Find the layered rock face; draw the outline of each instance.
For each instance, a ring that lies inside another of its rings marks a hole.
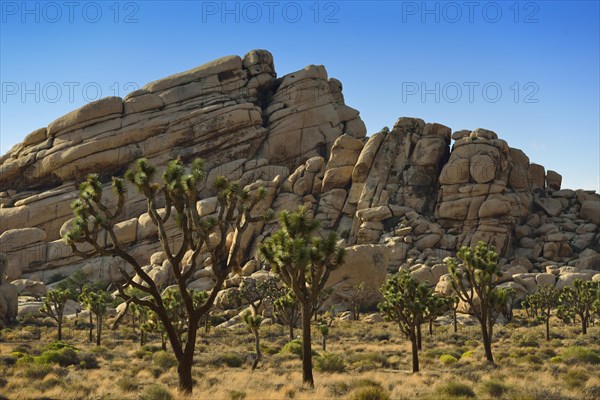
[[[60,239],[71,216],[70,203],[77,195],[77,185],[88,172],[99,172],[107,184],[111,175],[120,174],[137,158],[144,156],[162,169],[168,160],[180,157],[186,162],[200,156],[207,161],[208,172],[198,209],[203,217],[216,213],[217,203],[210,186],[220,174],[254,188],[265,187],[268,193],[259,209],[293,210],[302,205],[310,207],[324,230],[336,230],[349,248],[345,264],[329,279],[341,304],[356,284],[364,281],[375,295],[387,273],[410,267],[415,277],[443,289],[446,271],[441,261],[461,247],[482,240],[495,245],[501,254],[507,283],[533,291],[530,280],[565,282],[564,274],[578,274],[588,280],[600,272],[600,196],[590,192],[561,189],[561,175],[532,163],[522,151],[511,148],[491,130],[453,131],[448,127],[414,118],[399,118],[393,128],[366,137],[366,129],[357,111],[344,104],[341,82],[328,77],[324,66],[314,66],[277,78],[271,53],[257,49],[243,57],[231,56],[151,83],[124,98],[106,98],[69,113],[29,136],[0,159],[0,250],[8,255],[10,281],[21,277],[48,282],[81,268],[93,279],[108,282],[120,279],[118,267],[126,267],[121,260],[105,257],[85,261],[74,257]],[[146,202],[129,186],[127,207],[117,230],[118,238],[161,285],[169,285],[168,267],[161,256],[155,228],[145,211]],[[245,262],[242,275],[265,274],[254,255],[257,245],[279,226],[275,223],[256,224],[244,234]],[[189,287],[205,291],[213,282],[209,258],[205,255],[204,269],[198,270]],[[239,285],[239,279],[232,277],[227,290]],[[174,223],[168,227],[174,234],[177,230]]]

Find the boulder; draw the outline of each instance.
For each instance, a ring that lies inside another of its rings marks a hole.
[[[18,279],[10,283],[12,283],[16,287],[18,295],[23,296],[30,296],[38,298],[45,296],[47,293],[47,288],[43,282],[35,281],[28,279]]]

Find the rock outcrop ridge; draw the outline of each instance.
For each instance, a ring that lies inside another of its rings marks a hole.
[[[482,240],[495,245],[501,254],[506,283],[527,294],[540,284],[564,285],[576,278],[593,279],[600,274],[600,196],[590,191],[561,189],[561,175],[531,162],[521,150],[512,148],[494,132],[483,129],[453,131],[449,127],[415,118],[399,118],[391,130],[385,129],[368,137],[358,111],[344,104],[341,82],[329,77],[323,66],[314,66],[277,78],[271,53],[256,49],[243,57],[224,57],[200,67],[153,82],[123,98],[110,97],[89,104],[32,133],[0,159],[0,251],[6,253],[10,262],[7,274],[10,281],[20,278],[48,282],[81,268],[93,279],[107,282],[120,279],[121,260],[105,257],[88,260],[76,259],[60,239],[71,217],[70,203],[77,195],[77,185],[87,173],[100,171],[105,179],[122,172],[136,159],[143,156],[163,169],[167,161],[180,156],[185,162],[201,156],[207,161],[208,173],[198,208],[201,215],[214,214],[217,204],[209,188],[219,174],[253,187],[264,186],[268,191],[260,209],[291,210],[302,204],[311,208],[323,229],[337,230],[352,256],[330,280],[341,303],[356,284],[364,280],[374,294],[388,273],[410,267],[414,276],[444,292],[447,271],[441,261],[461,247]],[[145,201],[131,189],[123,220],[118,226],[118,237],[163,286],[170,283],[151,219],[144,213]],[[243,275],[264,274],[253,253],[257,245],[278,226],[274,223],[254,225],[244,237],[246,257]],[[210,260],[206,257],[205,268],[198,270],[189,287],[201,290],[211,288]],[[227,289],[235,289],[240,280],[232,276]]]

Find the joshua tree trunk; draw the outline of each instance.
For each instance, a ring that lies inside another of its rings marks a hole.
[[[482,332],[483,346],[484,344],[485,353],[487,361],[493,364],[494,362],[491,345],[491,339],[488,332],[487,325],[487,321],[484,319],[480,321]]]
[[[101,341],[102,325],[102,319],[101,315],[98,314],[96,317],[96,323],[97,321],[96,327],[97,331],[96,336],[96,345],[99,346],[101,345]]]
[[[62,340],[62,318],[58,318],[57,322],[58,328],[57,340],[60,341]]]
[[[431,318],[429,321],[429,336],[433,336],[433,321]]]
[[[410,338],[411,339],[412,357],[412,372],[414,373],[419,371],[418,347],[417,338],[415,334],[412,334]]]
[[[289,326],[289,341],[294,340],[294,327],[292,323],[290,323]]]
[[[312,314],[311,305],[310,303],[302,303],[302,307],[301,311],[302,317],[302,354],[303,384],[308,386],[310,388],[314,388],[314,380],[312,372],[312,362],[311,339],[311,326],[310,326]]]
[[[582,324],[582,334],[587,334],[587,318],[585,318],[582,314],[581,318]]]
[[[93,316],[90,310],[89,315],[89,342],[93,342]]]
[[[419,322],[417,326],[417,346],[418,350],[422,350],[422,338],[421,327],[421,323]]]
[[[198,320],[191,320],[187,332],[187,340],[183,351],[178,358],[178,364],[177,368],[179,383],[179,391],[185,394],[191,394],[193,389],[192,370],[194,352],[198,326]]]
[[[549,319],[549,315],[548,315],[545,321],[546,329],[546,340],[549,341],[550,339],[550,332]]]
[[[257,328],[253,328],[252,331],[254,335],[255,341],[255,345],[256,357],[251,369],[253,371],[256,369],[261,357],[260,342],[260,338],[259,331]]]
[[[457,331],[458,333],[457,324],[457,315],[456,310],[453,310],[453,321],[454,335],[455,341],[457,338]]]
[[[326,343],[327,335],[322,335],[322,350],[325,351],[326,351]]]

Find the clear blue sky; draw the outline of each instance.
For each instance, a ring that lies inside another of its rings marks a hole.
[[[224,55],[243,54],[258,47],[272,51],[279,76],[313,64],[325,64],[330,76],[342,80],[346,103],[360,111],[370,134],[393,124],[399,116],[414,116],[447,125],[455,130],[482,127],[495,131],[511,145],[525,151],[532,161],[563,174],[563,187],[600,190],[600,40],[599,1],[469,2],[252,1],[248,2],[152,1],[41,2],[1,1],[1,104],[0,149],[2,155],[31,131],[99,96],[123,95],[150,81],[194,67]]]

